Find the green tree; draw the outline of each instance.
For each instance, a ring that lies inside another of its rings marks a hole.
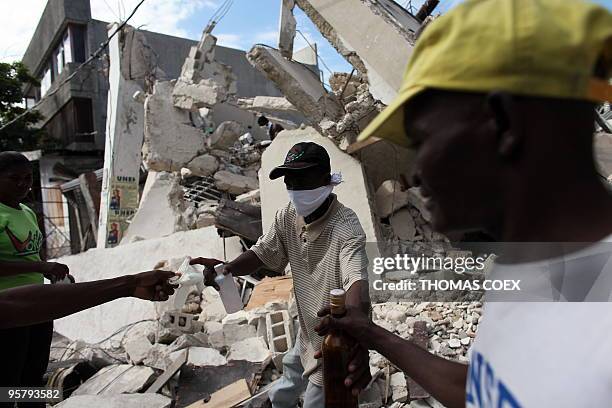
[[[25,66],[20,62],[0,63],[0,127],[22,114],[26,110],[23,105],[24,95],[23,91],[26,84],[39,86],[39,81],[30,74]],[[32,126],[44,118],[36,109],[28,112],[19,120],[0,131],[0,151],[10,150],[25,151],[42,149],[46,141],[46,134],[44,130]]]

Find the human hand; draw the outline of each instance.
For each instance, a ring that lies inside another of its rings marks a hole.
[[[156,271],[145,272],[133,275],[134,281],[134,289],[131,296],[146,300],[157,301],[166,301],[174,292],[178,285],[174,285],[169,282],[169,279],[179,275],[177,273],[168,271],[154,270]]]
[[[55,282],[63,280],[70,272],[68,266],[60,263],[52,262],[44,262],[42,266],[41,272],[45,278],[49,279],[51,282]]]
[[[331,314],[330,306],[321,309],[318,313],[318,316],[323,318],[320,322],[314,329],[320,336],[326,336],[330,330],[335,329],[342,331],[348,335],[365,348],[367,349],[371,348],[370,339],[365,333],[374,325],[369,316],[358,307],[350,306],[346,306],[346,314],[341,318],[334,318]]]
[[[214,270],[214,266],[225,263],[223,261],[213,258],[205,258],[199,257],[191,260],[189,265],[193,265],[195,264],[204,266],[204,284],[207,286],[211,286],[218,290],[219,290],[219,286],[217,284],[214,280],[217,275],[216,271]],[[225,264],[224,273],[225,274],[231,273],[229,264]]]

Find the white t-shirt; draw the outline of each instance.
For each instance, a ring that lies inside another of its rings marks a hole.
[[[612,247],[612,235],[593,248],[578,252],[567,257],[543,262],[510,266],[496,264],[494,276],[520,276],[531,269],[539,278],[525,283],[532,293],[526,298],[556,301],[518,302],[495,302],[487,295],[483,316],[475,341],[470,351],[470,363],[466,388],[466,407],[473,408],[547,408],[595,408],[612,407],[612,304],[609,297],[612,292]],[[547,275],[554,276],[545,283],[540,277]]]

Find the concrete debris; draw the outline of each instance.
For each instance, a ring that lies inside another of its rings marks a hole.
[[[218,350],[225,348],[225,338],[223,332],[223,326],[221,323],[214,321],[209,321],[204,324],[205,330],[206,335],[207,333],[209,343],[212,347]]]
[[[106,408],[111,407],[134,408],[140,408],[144,407],[151,408],[169,408],[173,405],[173,401],[169,398],[159,394],[121,394],[117,395],[87,395],[73,396],[56,405],[57,408]]]
[[[390,381],[392,392],[392,398],[393,402],[404,402],[407,400],[408,396],[407,384],[405,376],[403,372],[398,372],[391,375],[391,379]]]
[[[173,105],[171,96],[174,85],[173,81],[157,81],[152,94],[148,96],[145,102],[145,135],[143,149],[143,158],[149,169],[159,171],[178,171],[205,150],[204,131],[192,126],[189,116],[189,112],[178,109]]]
[[[376,205],[378,218],[386,218],[400,209],[408,205],[409,201],[408,193],[404,189],[400,182],[393,180],[388,180],[383,182],[376,192]]]
[[[225,121],[220,124],[212,135],[208,141],[209,147],[216,149],[227,149],[234,146],[240,136],[244,134],[244,130],[242,126],[238,123],[233,121]]]
[[[310,69],[303,65],[286,59],[276,50],[267,47],[255,45],[246,56],[252,65],[261,71],[278,86],[289,102],[299,109],[307,118],[310,124],[326,136],[337,137],[335,130],[335,123],[341,119],[344,113],[342,105],[335,95],[328,93],[321,83],[319,79]]]
[[[425,199],[421,193],[420,188],[416,187],[409,188],[407,191],[408,202],[420,211],[421,215],[427,222],[431,222],[431,214],[427,209],[425,205]]]
[[[92,366],[98,369],[114,364],[121,363],[127,363],[127,357],[121,348],[117,349],[111,347],[103,348],[99,346],[90,345],[81,340],[75,340],[65,347],[59,361],[64,361],[76,359],[81,359],[88,360]]]
[[[240,195],[236,197],[235,201],[240,203],[244,203],[254,205],[259,205],[260,203],[260,191],[261,190],[257,189]]]
[[[136,365],[141,363],[147,356],[149,352],[153,346],[148,338],[143,336],[133,338],[129,341],[125,343],[125,349],[131,363]]]
[[[199,318],[199,322],[207,322],[212,321],[217,322],[221,322],[227,314],[218,291],[211,287],[206,287],[202,293],[202,300],[201,307],[202,311]]]
[[[196,224],[197,228],[204,228],[215,225],[215,217],[214,215],[203,213],[205,214],[200,214],[197,219]]]
[[[193,347],[207,347],[209,344],[207,335],[205,333],[185,334],[176,339],[173,343],[169,345],[167,349],[167,353],[171,353],[188,348]]]
[[[416,234],[416,227],[415,222],[411,213],[408,209],[404,208],[391,215],[389,221],[395,235],[402,240],[409,241],[413,240]]]
[[[255,178],[235,174],[228,171],[220,171],[214,174],[215,184],[219,190],[228,192],[228,193],[236,195],[242,194],[255,189],[259,188],[259,181]]]
[[[257,96],[253,98],[242,98],[238,100],[238,105],[243,109],[249,110],[268,115],[282,115],[286,113],[297,114],[301,114],[301,112],[290,102],[284,97],[262,96]]]
[[[129,365],[112,365],[101,369],[94,377],[88,380],[73,392],[72,396],[83,395],[101,395],[108,396],[126,393],[137,393],[153,382],[155,374],[154,370],[148,367]]]
[[[191,172],[191,174],[200,177],[204,177],[209,176],[215,173],[219,167],[219,162],[217,158],[212,155],[208,154],[204,154],[195,158],[191,161],[186,166]]]
[[[176,232],[189,230],[193,221],[189,217],[187,211],[187,205],[184,200],[184,192],[180,184],[180,177],[173,173],[151,171],[147,178],[138,210],[131,222],[120,245],[125,245],[130,243],[134,237],[140,237],[145,240],[167,236]]]
[[[361,392],[359,396],[359,408],[379,408],[383,406],[383,397],[380,386],[377,381],[373,381],[371,385]]]
[[[288,310],[281,310],[266,314],[265,321],[267,332],[267,343],[272,354],[273,358],[273,362],[277,369],[282,372],[283,367],[282,362],[282,357],[293,348],[295,335],[293,325],[293,320],[290,316]]]
[[[257,337],[252,337],[235,343],[231,345],[227,357],[228,362],[237,361],[248,361],[248,362],[261,364],[263,369],[270,361],[272,356],[263,338]]]
[[[331,3],[324,0],[296,0],[297,6],[305,12],[322,34],[342,56],[366,78],[370,86],[373,97],[388,105],[400,89],[405,69],[405,65],[411,54],[416,32],[420,26],[420,22],[399,5],[391,0],[353,2],[349,0],[342,0]],[[359,21],[359,29],[355,30],[355,21]],[[395,44],[391,53],[388,44]]]
[[[144,360],[142,361],[143,365],[162,370],[166,370],[168,361],[167,360],[170,353],[168,352],[169,346],[161,343],[153,344]]]
[[[293,49],[297,23],[293,14],[293,10],[295,6],[295,0],[282,0],[281,7],[281,13],[279,26],[279,49],[283,57],[291,60],[293,56]]]
[[[216,84],[214,80],[210,79],[203,79],[198,83],[194,83],[186,82],[183,78],[179,78],[176,83],[173,89],[172,95],[175,107],[189,111],[195,112],[207,107],[211,107],[227,99],[226,90]]]
[[[212,348],[198,347],[190,347],[189,350],[187,362],[186,364],[190,366],[198,367],[217,366],[222,366],[227,364],[227,359],[216,350]]]

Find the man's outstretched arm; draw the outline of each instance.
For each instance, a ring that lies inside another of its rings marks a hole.
[[[435,398],[449,408],[465,407],[465,389],[468,365],[456,363],[434,355],[410,342],[399,337],[374,324],[369,317],[357,308],[347,308],[347,315],[340,319],[332,318],[329,314],[329,309],[322,310],[318,315],[326,316],[316,329],[320,335],[324,335],[332,328],[342,330],[368,349],[376,350],[423,387]]]
[[[29,285],[0,291],[0,329],[25,326],[31,325],[56,319],[123,297],[135,297],[147,300],[158,301],[166,301],[174,292],[176,286],[169,284],[168,279],[176,275],[174,272],[162,271],[152,271],[133,275],[123,276],[111,279],[72,284],[48,285]]]

